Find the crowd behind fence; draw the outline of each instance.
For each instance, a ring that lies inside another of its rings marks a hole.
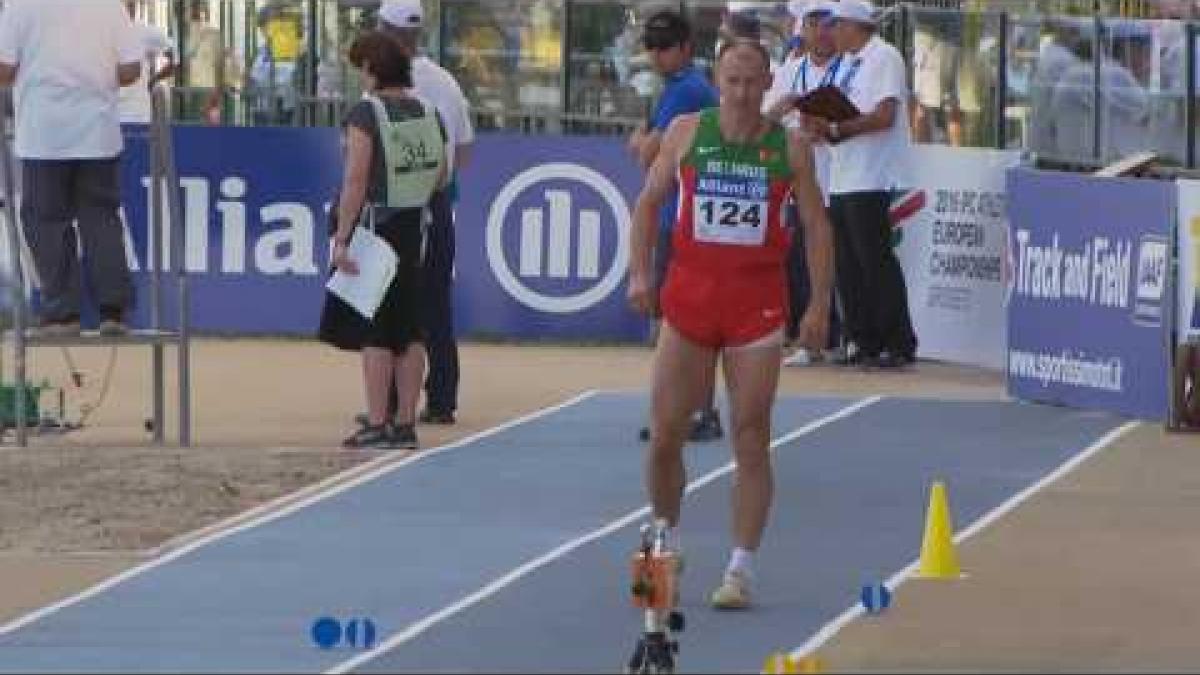
[[[1200,50],[1200,4],[1192,0],[1009,0],[927,0],[919,2],[882,3],[881,33],[904,53],[910,75],[913,134],[917,141],[974,147],[1025,149],[1047,162],[1092,168],[1137,151],[1153,151],[1169,164],[1197,167],[1197,55]],[[478,129],[537,134],[625,134],[642,122],[661,85],[638,46],[641,22],[648,11],[664,5],[678,5],[695,23],[697,61],[708,69],[722,16],[734,5],[751,7],[762,19],[764,42],[781,58],[790,29],[784,2],[730,3],[721,1],[641,2],[602,0],[441,0],[430,4],[429,53],[456,76],[471,102]],[[218,59],[216,76],[198,79],[199,67],[185,62],[174,99],[176,120],[186,123],[317,126],[337,125],[347,106],[357,100],[357,80],[341,54],[352,33],[373,22],[369,3],[326,0],[212,0],[218,9],[241,2],[231,16],[251,16],[269,7],[294,7],[296,30],[323,37],[285,46],[293,61],[286,63],[262,59],[264,41],[256,49],[253,25],[224,42],[249,58]],[[177,33],[193,41],[206,34],[204,25],[179,19],[194,6],[175,0]]]

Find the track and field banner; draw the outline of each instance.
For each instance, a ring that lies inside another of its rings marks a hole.
[[[1200,342],[1200,180],[1179,180],[1178,185],[1179,216],[1177,221],[1178,243],[1178,280],[1177,285],[1179,301],[1176,327],[1180,342]]]
[[[1019,163],[1019,152],[918,145],[913,148],[913,165],[921,167],[915,184],[904,199],[912,206],[893,204],[894,224],[902,234],[896,251],[904,271],[912,321],[919,340],[919,356],[1001,370],[1005,364],[1006,186],[1006,171]]]
[[[456,233],[455,321],[458,334],[507,338],[624,341],[645,339],[650,323],[631,312],[625,299],[630,211],[643,175],[616,138],[479,134],[472,151],[472,160],[459,179]],[[313,335],[317,327],[328,269],[328,210],[340,183],[342,169],[339,130],[327,128],[255,128],[178,126],[174,136],[183,208],[193,327],[201,332]],[[149,325],[147,216],[151,212],[148,138],[129,131],[122,169],[124,215],[130,234],[128,248],[139,299],[131,320],[136,327]],[[164,324],[174,325],[176,294],[168,272],[163,279]]]
[[[1168,327],[1171,298],[1168,292],[1169,237],[1176,214],[1176,187],[1174,182],[1096,177],[1019,168],[1008,172],[1012,273],[1008,306],[1008,386],[1010,394],[1021,399],[1115,412],[1146,419],[1166,419],[1168,404]]]

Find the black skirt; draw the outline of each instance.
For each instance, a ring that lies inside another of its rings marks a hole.
[[[393,212],[377,222],[375,232],[390,244],[398,257],[396,275],[384,296],[373,320],[369,321],[342,300],[327,290],[318,328],[318,339],[339,349],[357,351],[365,347],[374,347],[402,353],[414,342],[424,342],[425,337],[421,319],[421,295],[423,234],[421,209],[406,209]]]

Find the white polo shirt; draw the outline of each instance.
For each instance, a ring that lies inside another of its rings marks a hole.
[[[18,67],[15,86],[16,134],[16,156],[27,159],[96,159],[117,157],[123,148],[118,113],[118,64],[141,63],[145,50],[121,2],[79,2],[75,0],[7,0],[0,15],[0,62]]]
[[[158,27],[145,24],[136,23],[135,27],[143,48],[142,69],[136,82],[120,89],[119,101],[120,119],[122,123],[135,124],[150,124],[152,119],[152,103],[148,83],[149,79],[158,69],[158,60],[161,55],[175,52],[173,46],[166,32]]]
[[[441,116],[446,129],[447,138],[448,172],[454,172],[454,151],[459,146],[469,145],[475,139],[470,117],[469,104],[459,85],[450,73],[426,56],[416,56],[412,62],[412,76],[415,92],[421,97],[433,104]]]
[[[862,114],[869,114],[882,102],[890,98],[896,99],[898,106],[892,127],[888,130],[861,134],[834,144],[830,191],[834,195],[868,191],[884,191],[909,184],[908,168],[910,141],[907,112],[909,95],[903,58],[894,47],[875,34],[859,52],[845,54],[836,82]]]
[[[802,95],[832,81],[836,76],[839,69],[839,63],[837,55],[820,65],[814,62],[808,54],[799,58],[788,59],[778,68],[774,74],[771,88],[764,97],[763,110],[765,112],[786,95],[793,93]],[[831,150],[827,144],[814,142],[812,146],[816,179],[826,203],[828,203],[832,157]],[[781,122],[787,129],[795,129],[801,127],[800,113],[794,112],[783,116]]]

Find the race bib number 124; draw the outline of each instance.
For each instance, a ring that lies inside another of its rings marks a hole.
[[[745,246],[762,246],[766,238],[766,203],[758,200],[747,200],[717,196],[697,195],[695,199],[694,228],[694,238],[700,242],[719,244]]]

